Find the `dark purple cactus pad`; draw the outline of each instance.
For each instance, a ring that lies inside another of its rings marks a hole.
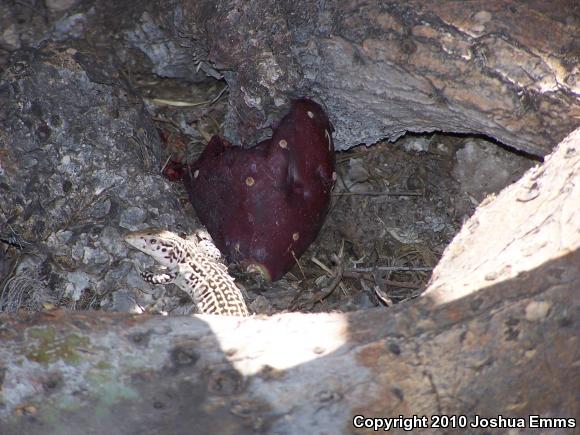
[[[334,148],[332,137],[332,126],[320,105],[306,98],[292,101],[291,109],[274,130],[272,138],[261,142],[252,148],[246,149],[236,146],[217,136],[213,137],[198,160],[190,164],[184,178],[186,189],[201,221],[207,228],[217,246],[228,259],[260,270],[267,279],[276,280],[289,270],[316,237],[322,225],[328,209],[333,185],[336,178]]]

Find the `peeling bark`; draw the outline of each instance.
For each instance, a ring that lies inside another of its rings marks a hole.
[[[371,144],[385,138],[395,139],[408,131],[421,132],[439,131],[488,135],[507,145],[542,157],[580,123],[580,47],[576,35],[580,34],[580,11],[574,1],[563,0],[547,3],[541,1],[521,2],[504,0],[457,2],[415,0],[411,1],[322,2],[302,1],[282,2],[270,0],[240,1],[229,0],[213,1],[181,0],[186,20],[192,28],[208,30],[201,38],[207,43],[209,59],[223,72],[230,86],[230,115],[227,132],[234,142],[255,140],[255,129],[264,127],[279,115],[273,115],[290,97],[311,96],[325,103],[336,128],[335,141],[338,149],[345,149],[359,143]]]

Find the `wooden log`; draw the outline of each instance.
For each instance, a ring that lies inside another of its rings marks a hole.
[[[389,309],[376,309],[345,314],[291,314],[243,319],[204,316],[172,317],[61,311],[0,317],[0,434],[50,434],[89,433],[104,434],[205,433],[238,434],[263,433],[293,434],[354,433],[354,416],[393,418],[427,416],[414,422],[419,434],[437,422],[433,415],[456,416],[455,425],[476,421],[476,416],[511,418],[503,424],[540,425],[538,418],[559,417],[563,420],[543,420],[542,424],[572,427],[579,413],[580,359],[579,293],[580,267],[580,128],[564,141],[542,166],[528,172],[522,179],[482,205],[447,250],[424,297]]]
[[[395,139],[405,133],[438,131],[486,135],[523,152],[543,156],[580,124],[580,47],[577,36],[580,32],[578,10],[573,0],[541,1],[480,0],[465,2],[415,0],[409,1],[313,1],[242,0],[181,0],[184,16],[198,44],[207,47],[208,57],[224,75],[230,87],[230,112],[226,132],[233,140],[249,144],[256,139],[256,128],[262,129],[279,116],[289,98],[305,95],[324,101],[336,129],[335,140],[338,150],[361,143],[371,144],[386,138]]]

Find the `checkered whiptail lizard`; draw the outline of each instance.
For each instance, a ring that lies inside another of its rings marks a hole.
[[[130,245],[150,256],[166,269],[163,273],[141,272],[142,277],[148,282],[154,284],[163,284],[174,283],[187,293],[192,299],[201,314],[207,314],[249,316],[249,311],[242,294],[227,271],[227,267],[220,262],[221,253],[213,243],[210,236],[203,230],[198,230],[191,237],[183,238],[170,231],[158,229],[148,229],[127,234],[123,239]]]

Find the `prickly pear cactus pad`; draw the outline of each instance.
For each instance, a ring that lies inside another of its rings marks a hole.
[[[274,130],[272,137],[248,149],[233,145],[224,139],[217,136],[213,137],[198,160],[190,164],[184,178],[185,185],[195,209],[201,221],[207,228],[216,244],[229,260],[261,271],[265,278],[275,280],[287,272],[317,236],[327,212],[336,175],[332,127],[325,113],[320,105],[308,99],[299,99],[292,102],[290,110]]]

